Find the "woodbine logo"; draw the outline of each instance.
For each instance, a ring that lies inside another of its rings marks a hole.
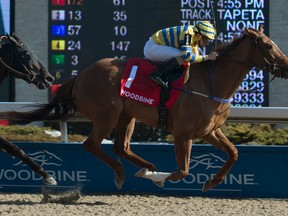
[[[39,151],[34,153],[30,153],[27,155],[31,158],[41,166],[49,165],[60,166],[61,166],[63,161],[61,158],[50,152],[45,150],[41,151]],[[25,164],[21,161],[20,161],[12,165],[17,166],[28,166]]]
[[[210,154],[205,154],[198,156],[192,156],[190,160],[190,170],[188,176],[183,179],[175,181],[169,181],[170,183],[175,184],[183,183],[189,185],[198,185],[198,184],[202,187],[205,182],[209,179],[213,178],[220,168],[224,165],[225,161],[224,159],[216,155],[209,153]],[[223,182],[217,188],[223,187],[223,185],[256,185],[254,173],[247,173],[233,174],[229,173],[225,178]]]
[[[48,173],[54,177],[57,181],[78,182],[84,182],[91,181],[87,179],[87,171],[83,170],[58,170],[64,162],[61,158],[54,154],[48,151],[44,150],[45,151],[40,151],[33,153],[27,154],[40,165],[43,166],[56,167],[56,169],[51,170],[47,170]],[[28,180],[37,181],[42,180],[42,177],[36,174],[21,161],[14,157],[13,161],[14,160],[18,161],[12,165],[16,168],[14,169],[0,169],[0,181],[6,182],[6,183],[11,181],[11,183],[18,180],[21,181],[27,181],[24,183],[31,184]]]
[[[121,96],[124,96],[131,99],[141,102],[152,105],[154,101],[154,99],[148,98],[145,97],[137,94],[133,93],[130,92],[125,90],[121,90]]]

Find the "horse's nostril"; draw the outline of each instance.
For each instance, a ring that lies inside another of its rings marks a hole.
[[[47,76],[45,79],[46,81],[50,83],[54,81],[55,80],[53,76]]]

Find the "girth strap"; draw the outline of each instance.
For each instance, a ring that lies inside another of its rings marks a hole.
[[[160,98],[158,109],[158,127],[161,129],[165,129],[167,128],[168,110],[165,104],[168,101],[170,93],[170,82],[169,84],[168,83],[169,87],[168,89],[161,87]]]

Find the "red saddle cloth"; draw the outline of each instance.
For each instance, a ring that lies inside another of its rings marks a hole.
[[[157,65],[154,64],[147,60],[139,58],[134,58],[127,61],[121,81],[121,89],[120,96],[133,100],[149,105],[154,106],[158,106],[159,104],[160,95],[161,87],[154,83],[150,78],[150,73],[157,69]],[[180,88],[184,86],[184,82],[185,72],[183,75],[178,79],[171,83],[172,88],[170,91],[170,95],[169,99],[165,104],[168,109],[170,109],[177,99],[180,94],[180,91],[173,88]]]

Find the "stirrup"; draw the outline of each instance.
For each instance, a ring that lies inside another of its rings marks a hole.
[[[161,78],[157,77],[150,76],[151,80],[157,84],[158,85],[167,89],[168,89],[168,83],[165,83]]]
[[[150,75],[151,80],[156,83],[156,84],[165,88],[168,88],[168,84],[165,82],[164,82],[162,78],[161,78],[163,74],[160,73],[162,72],[160,72],[156,70],[157,71],[152,72]]]

